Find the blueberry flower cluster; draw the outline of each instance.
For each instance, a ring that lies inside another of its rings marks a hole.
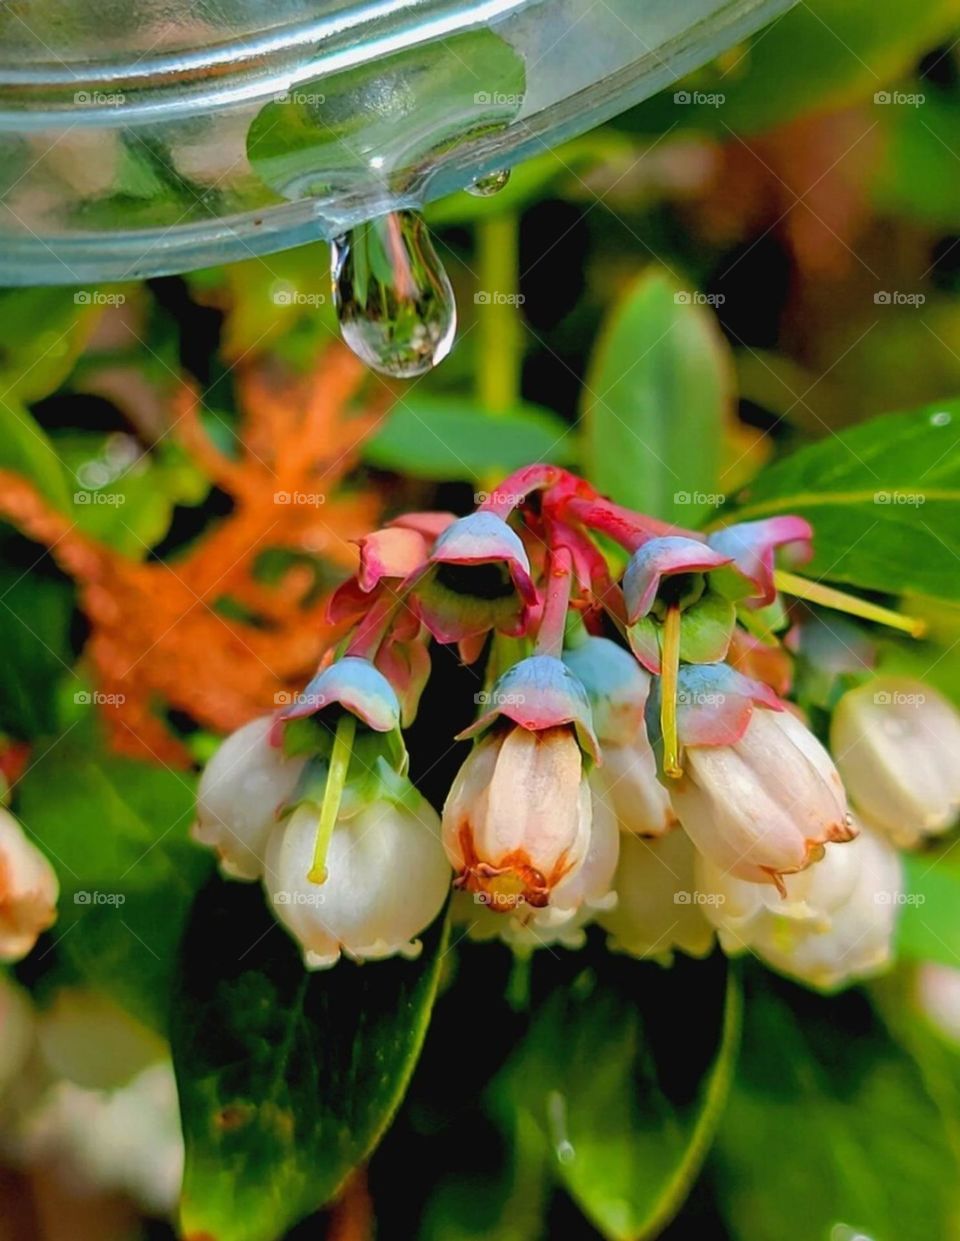
[[[359,569],[333,596],[330,616],[343,636],[310,684],[272,717],[252,721],[226,740],[201,779],[196,837],[216,850],[226,876],[261,881],[277,916],[300,944],[308,967],[417,952],[417,937],[440,913],[453,886],[455,915],[475,938],[501,937],[519,948],[582,944],[588,924],[598,924],[612,949],[668,961],[673,952],[754,951],[778,970],[828,990],[874,972],[888,961],[902,881],[897,849],[950,827],[960,807],[960,714],[929,687],[884,679],[863,661],[832,714],[831,756],[794,700],[796,669],[819,670],[806,635],[823,623],[797,600],[823,601],[824,589],[793,572],[810,554],[812,529],[798,516],[732,524],[707,534],[672,527],[610,502],[581,479],[555,467],[533,466],[512,475],[470,515],[411,513],[359,541]],[[480,714],[461,737],[473,743],[438,816],[410,781],[403,731],[414,719],[430,672],[432,642],[456,644],[462,661],[478,670]],[[913,621],[831,590],[828,602],[873,621],[916,630]]]

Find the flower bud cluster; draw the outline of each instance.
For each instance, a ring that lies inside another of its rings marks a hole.
[[[960,806],[960,717],[950,704],[921,683],[891,682],[867,672],[834,707],[830,754],[790,697],[800,629],[817,617],[783,600],[817,596],[790,570],[810,554],[811,529],[800,517],[734,524],[708,536],[671,527],[606,501],[582,480],[554,467],[534,466],[514,474],[471,515],[412,513],[360,541],[358,571],[335,593],[330,612],[347,635],[304,692],[274,718],[253,721],[228,739],[203,774],[196,837],[217,851],[225,875],[262,882],[276,915],[301,945],[307,966],[417,952],[417,937],[440,913],[452,884],[454,914],[476,938],[500,937],[522,949],[555,943],[576,947],[595,923],[613,950],[668,961],[673,953],[755,952],[777,970],[828,990],[875,972],[888,961],[903,884],[897,847],[950,828]],[[409,781],[403,730],[415,717],[431,668],[430,641],[458,644],[461,659],[484,677],[480,716],[460,737],[473,743],[438,815]],[[849,610],[876,619],[883,610],[851,598]]]

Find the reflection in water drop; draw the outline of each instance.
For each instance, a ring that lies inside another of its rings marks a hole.
[[[495,195],[507,185],[511,174],[509,169],[502,169],[478,178],[466,187],[468,193],[474,196],[483,198]]]
[[[451,285],[430,241],[427,228],[418,213],[406,210],[389,214],[357,226],[331,244],[333,295],[344,342],[370,367],[392,377],[408,378],[424,374],[446,357],[453,344],[456,327],[456,308]]]

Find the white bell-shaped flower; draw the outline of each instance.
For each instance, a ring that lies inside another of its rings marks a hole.
[[[865,819],[883,829],[894,843],[908,848],[930,835],[950,829],[960,812],[960,714],[943,696],[922,682],[903,677],[879,677],[843,695],[835,710],[831,727],[831,750],[854,804]]]
[[[221,872],[232,878],[254,880],[261,876],[268,838],[276,825],[278,812],[293,793],[304,766],[304,758],[286,758],[281,749],[270,743],[272,716],[256,718],[228,736],[207,765],[199,784],[197,803],[198,818],[193,831],[194,838],[217,851]]]
[[[455,896],[454,916],[471,938],[479,940],[501,939],[517,948],[526,949],[558,945],[569,948],[580,948],[585,941],[585,927],[603,910],[610,909],[617,902],[613,886],[621,842],[616,818],[609,807],[594,796],[590,842],[587,855],[582,864],[557,884],[548,906],[538,908],[525,902],[513,906],[508,913],[498,909],[485,892],[460,892]],[[594,777],[589,784],[594,789]]]
[[[684,751],[684,774],[670,791],[673,806],[698,849],[721,870],[755,882],[782,883],[781,876],[799,871],[821,856],[825,842],[848,840],[856,833],[850,822],[843,785],[827,751],[801,721],[788,711],[775,711],[757,705],[740,740],[728,745],[688,745]]]
[[[890,961],[896,914],[902,902],[902,868],[898,854],[881,835],[865,827],[853,841],[826,845],[824,857],[800,873],[784,876],[784,896],[768,885],[746,881],[720,869],[704,856],[698,859],[697,872],[700,889],[714,894],[717,899],[703,908],[716,927],[722,947],[731,955],[752,950],[776,970],[823,990],[833,990],[880,971]]]
[[[574,877],[584,865],[590,851],[592,804],[579,744],[571,727],[556,727],[533,731],[515,725],[489,734],[471,752],[455,778],[443,811],[443,842],[461,888],[481,894],[495,912],[509,912],[523,901],[539,909],[551,904],[562,882],[567,881],[564,909],[573,912]]]
[[[381,958],[398,954],[414,958],[421,949],[416,937],[438,916],[450,887],[450,870],[440,840],[438,815],[411,787],[405,804],[375,799],[348,818],[337,819],[325,856],[326,881],[316,884],[307,877],[313,866],[319,811],[313,803],[303,803],[272,833],[267,847],[264,884],[275,914],[300,943],[307,968],[322,968],[334,965],[342,953],[359,960]]]
[[[638,957],[669,961],[676,949],[698,958],[707,955],[713,946],[715,932],[703,913],[703,897],[713,898],[697,889],[694,872],[695,849],[684,831],[677,829],[661,837],[652,839],[622,834],[620,858],[615,879],[617,903],[613,910],[600,914],[598,921],[608,933],[610,948]]]
[[[659,836],[669,832],[678,823],[667,790],[657,777],[656,760],[645,731],[641,729],[629,745],[602,744],[602,764],[595,773],[594,782],[598,795],[610,806],[618,821],[621,831],[644,836]]]
[[[30,840],[17,820],[5,809],[0,806],[0,962],[16,962],[28,954],[41,933],[56,921],[56,904],[59,894],[59,884],[54,870],[44,855]]]

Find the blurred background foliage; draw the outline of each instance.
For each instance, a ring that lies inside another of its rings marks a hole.
[[[223,891],[188,840],[195,769],[223,733],[303,684],[325,639],[323,599],[352,563],[352,539],[401,507],[465,509],[507,470],[539,458],[577,467],[620,500],[689,525],[782,510],[804,512],[816,525],[818,575],[883,597],[900,595],[931,624],[926,642],[886,641],[884,665],[921,673],[960,703],[960,4],[955,0],[809,0],[693,76],[596,131],[528,161],[493,200],[460,195],[431,205],[426,215],[458,296],[462,324],[454,354],[427,378],[402,386],[362,372],[336,341],[324,245],[138,285],[0,293],[0,763],[19,815],[56,862],[64,891],[59,925],[17,973],[44,1007],[69,985],[108,995],[156,1034],[173,1037],[188,1132],[187,1235],[253,1241],[289,1224],[292,1237],[365,1237],[375,1212],[379,1237],[458,1241],[647,1236],[909,1241],[960,1235],[960,1046],[924,1016],[915,994],[926,969],[960,964],[960,866],[949,844],[912,860],[899,935],[904,965],[881,984],[826,1000],[759,971],[681,961],[672,970],[591,954],[516,961],[501,947],[466,945],[416,966],[381,965],[382,995],[363,998],[349,968],[332,998],[300,983],[292,947],[274,935],[230,976],[210,977],[199,963],[212,936],[241,925],[252,946],[269,918],[257,893]],[[92,1216],[53,1210],[47,1174],[5,1172],[10,1212],[0,1238],[170,1236],[165,1224],[106,1208]],[[294,1227],[366,1152],[413,1071],[412,1089],[371,1165],[330,1212]],[[414,768],[430,769],[431,726],[460,670],[452,662],[411,737]],[[368,1046],[381,1074],[360,1103],[339,1093],[355,1039]],[[77,892],[122,888],[124,912],[77,903]],[[235,1064],[226,1072],[197,1025],[228,1032]],[[877,506],[877,492],[924,491],[922,507]],[[437,801],[458,761],[452,754],[424,780]],[[317,1102],[315,1059],[321,1054],[336,1085]],[[324,496],[307,509],[276,498],[299,490]],[[257,1114],[235,1132],[223,1100]],[[440,993],[418,1068],[413,1068],[436,988]],[[223,1168],[251,1195],[239,1211]],[[299,1049],[277,1070],[274,1046]],[[255,1104],[284,1096],[270,1117]]]

